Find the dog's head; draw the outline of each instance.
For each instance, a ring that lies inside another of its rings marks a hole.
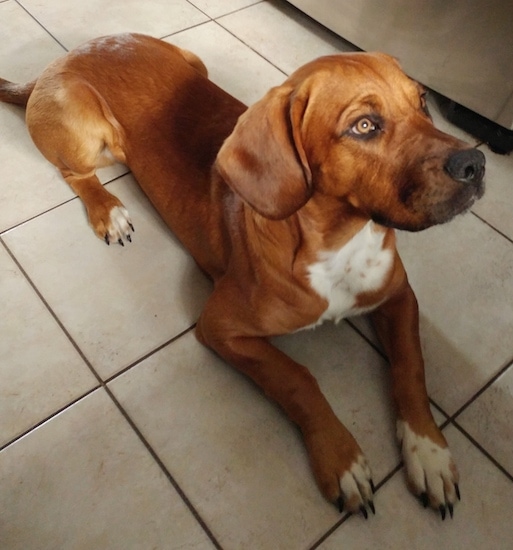
[[[427,111],[424,89],[404,74],[395,59],[383,54],[354,53],[324,57],[303,66],[282,85],[273,89],[241,116],[233,132],[224,143],[217,157],[217,168],[230,187],[264,217],[282,220],[300,209],[316,192],[350,204],[357,212],[383,225],[414,231],[447,221],[457,214],[466,210],[483,194],[484,155],[467,144],[436,129]]]

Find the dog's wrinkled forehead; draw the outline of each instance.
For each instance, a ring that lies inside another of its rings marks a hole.
[[[296,89],[298,94],[306,94],[317,99],[316,104],[321,105],[326,109],[332,107],[340,112],[349,107],[356,107],[360,102],[364,108],[369,103],[377,110],[386,109],[391,110],[390,115],[398,115],[412,108],[416,110],[419,106],[419,98],[424,90],[420,85],[405,74],[396,59],[388,55],[380,53],[352,53],[327,56],[308,64],[292,75],[289,81]]]

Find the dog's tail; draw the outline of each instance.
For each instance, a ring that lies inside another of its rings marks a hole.
[[[37,81],[33,81],[26,84],[16,84],[0,78],[0,101],[25,107]]]

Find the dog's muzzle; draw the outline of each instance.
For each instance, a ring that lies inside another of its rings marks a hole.
[[[486,159],[483,153],[476,149],[465,149],[451,154],[445,163],[444,168],[451,178],[458,182],[479,185],[482,181],[484,176]]]

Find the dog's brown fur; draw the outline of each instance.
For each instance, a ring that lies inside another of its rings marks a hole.
[[[447,172],[449,159],[469,146],[435,129],[425,109],[422,89],[403,74],[395,60],[385,55],[357,53],[325,57],[305,65],[249,109],[208,80],[205,67],[195,55],[158,40],[140,35],[123,35],[95,40],[54,63],[34,82],[22,87],[0,80],[0,100],[27,106],[27,123],[34,142],[84,202],[94,233],[111,243],[130,235],[131,222],[120,201],[100,185],[94,170],[113,158],[127,164],[159,213],[192,254],[199,266],[212,278],[216,286],[197,324],[197,338],[254,380],[301,429],[318,485],[327,499],[350,511],[373,509],[370,470],[356,441],[334,414],[310,372],[271,345],[266,337],[295,331],[321,322],[331,299],[313,286],[312,268],[324,255],[346,250],[366,231],[391,263],[381,274],[378,260],[368,257],[366,263],[378,270],[379,284],[365,286],[366,266],[359,277],[365,291],[356,292],[346,315],[373,308],[372,318],[391,365],[392,386],[408,478],[415,493],[436,508],[451,510],[458,495],[458,476],[445,440],[430,414],[419,337],[417,304],[395,246],[394,227],[416,231],[446,221],[469,207],[482,192],[483,161],[473,162],[474,177],[463,182]],[[447,458],[440,469],[416,448],[418,443]],[[355,266],[347,262],[347,274]]]

